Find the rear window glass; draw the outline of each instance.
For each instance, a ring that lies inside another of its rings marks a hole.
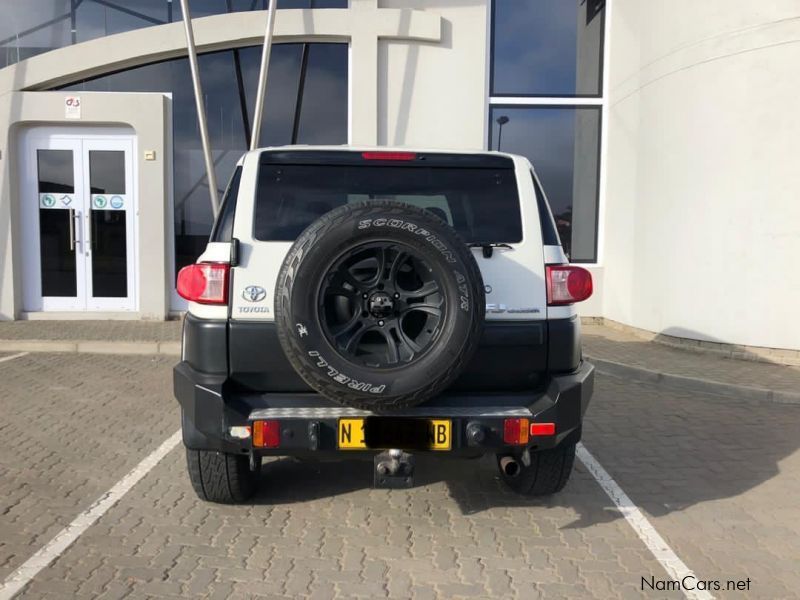
[[[264,241],[293,241],[309,225],[320,216],[340,206],[372,199],[401,201],[428,210],[450,224],[467,243],[516,243],[523,239],[517,188],[513,169],[442,167],[403,167],[381,166],[262,164],[260,168],[254,228],[254,238]]]
[[[234,171],[223,198],[220,213],[214,225],[210,238],[210,242],[230,242],[233,234],[233,223],[240,180],[241,178],[242,167],[238,166]]]

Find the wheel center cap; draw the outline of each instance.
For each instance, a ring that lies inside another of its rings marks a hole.
[[[376,292],[368,299],[368,310],[373,317],[380,318],[384,318],[390,315],[394,308],[394,303],[392,297],[388,294],[384,292]]]

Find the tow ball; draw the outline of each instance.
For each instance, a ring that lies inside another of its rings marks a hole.
[[[398,449],[389,449],[374,456],[374,488],[397,489],[409,488],[413,486],[413,480],[415,464],[415,458],[410,454]]]

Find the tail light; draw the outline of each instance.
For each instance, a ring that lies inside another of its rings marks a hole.
[[[276,420],[253,421],[252,430],[253,447],[270,448],[277,448],[280,443],[280,422]]]
[[[200,263],[186,266],[179,272],[177,280],[177,291],[179,295],[189,301],[202,304],[217,305],[226,305],[228,301],[229,263]]]
[[[570,304],[588,299],[593,291],[592,277],[589,271],[581,267],[569,265],[546,265],[546,272],[547,300],[550,306]]]
[[[524,445],[528,443],[529,439],[529,420],[526,418],[508,418],[504,420],[504,428],[503,435],[504,443],[508,445]]]

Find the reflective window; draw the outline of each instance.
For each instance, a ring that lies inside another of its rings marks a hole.
[[[210,236],[210,241],[215,242],[230,242],[232,239],[235,210],[237,205],[239,186],[241,177],[242,167],[240,166],[235,169],[227,188],[221,203],[220,213],[215,223]]]
[[[558,96],[600,95],[604,12],[604,0],[493,0],[492,66],[492,95]]]
[[[255,239],[270,241],[293,241],[317,218],[342,205],[374,199],[407,202],[431,212],[452,225],[465,241],[475,243],[515,243],[521,241],[522,229],[516,180],[513,169],[402,166],[292,165],[262,164],[260,168],[254,230]]]
[[[70,194],[74,193],[74,179],[73,152],[69,150],[37,150],[38,174],[38,190],[40,194],[49,193],[53,194],[64,193]]]
[[[92,283],[92,297],[123,298],[128,296],[127,283],[127,225],[128,211],[113,207],[113,198],[110,206],[104,210],[105,204],[92,203],[91,211]],[[118,150],[89,150],[90,194],[126,194],[125,152]]]
[[[348,49],[346,44],[277,44],[272,51],[260,146],[292,143],[343,144],[347,142]],[[176,270],[195,261],[205,248],[213,222],[188,60],[181,58],[131,69],[68,86],[62,89],[77,91],[171,92],[173,101],[173,158]],[[248,147],[254,108],[261,48],[256,46],[200,55],[199,64],[206,102],[209,131],[218,184],[223,185],[228,182],[239,158]]]
[[[125,152],[116,150],[109,151],[103,150],[90,150],[89,155],[91,194],[125,194]]]
[[[37,154],[38,188],[39,196],[39,230],[42,296],[55,297],[73,297],[77,295],[77,284],[74,228],[74,214],[72,193],[74,194],[74,173],[73,152],[69,150],[52,150],[38,149]]]
[[[10,18],[0,19],[0,68],[51,50],[105,36],[141,28],[173,22],[183,19],[179,0],[0,0],[0,10]],[[263,10],[267,8],[267,0],[191,0],[190,7],[193,18],[239,11]],[[347,0],[278,0],[278,8],[347,8]]]
[[[573,262],[592,262],[596,260],[597,211],[601,109],[597,107],[518,107],[493,105],[490,112],[492,127],[489,148],[524,155],[531,161],[540,179],[552,211],[564,250]]]

